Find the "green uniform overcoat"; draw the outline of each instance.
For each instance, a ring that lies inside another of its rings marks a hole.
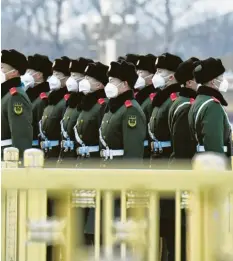
[[[190,168],[191,160],[195,153],[195,145],[192,140],[191,137],[188,119],[188,115],[191,105],[194,101],[196,96],[196,91],[189,88],[182,88],[179,94],[179,97],[175,100],[170,109],[169,112],[168,122],[171,135],[172,147],[172,152],[171,156],[170,167],[173,168],[176,166],[179,168]]]
[[[1,134],[2,148],[12,146],[18,148],[21,156],[25,150],[32,147],[32,137],[33,133],[32,124],[32,105],[27,95],[22,87],[23,85],[21,82],[20,78],[17,77],[9,80],[1,84]],[[11,140],[11,144],[4,146],[7,140]]]
[[[169,111],[173,103],[177,98],[177,92],[179,92],[181,88],[179,84],[173,84],[164,89],[159,91],[155,97],[154,97],[152,105],[153,109],[149,124],[149,131],[153,136],[154,139],[156,139],[156,142],[152,142],[152,151],[154,146],[158,151],[154,152],[154,156],[161,158],[169,158],[172,152],[170,131],[168,124],[168,117]],[[168,164],[164,160],[162,164]]]
[[[202,86],[198,88],[197,97],[190,110],[188,116],[191,134],[192,138],[196,143],[197,147],[197,151],[215,152],[225,154],[229,159],[229,168],[231,168],[231,156],[232,136],[232,132],[230,123],[227,115],[223,106],[227,106],[227,103],[222,95],[219,91],[206,86]]]
[[[146,117],[146,121],[147,125],[149,123],[153,108],[152,109],[152,104],[154,97],[155,97],[158,90],[159,89],[155,89],[153,85],[149,85],[151,86],[148,86],[139,91],[135,96],[135,97],[137,101],[141,107]],[[144,158],[150,158],[151,150],[150,145],[151,139],[148,132],[148,126],[147,127],[147,134],[144,146]]]

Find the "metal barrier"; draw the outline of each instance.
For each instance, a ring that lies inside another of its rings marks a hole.
[[[121,259],[125,260],[128,246],[137,257],[146,256],[146,260],[151,261],[160,260],[159,253],[159,199],[164,196],[175,197],[176,201],[175,239],[176,255],[176,261],[181,261],[180,243],[181,239],[181,200],[186,209],[188,220],[187,261],[216,261],[224,255],[224,260],[233,260],[233,173],[224,171],[176,171],[140,169],[80,169],[43,169],[43,155],[41,151],[33,149],[26,151],[24,159],[24,168],[18,168],[17,150],[13,148],[8,148],[5,154],[5,160],[2,167],[2,260],[9,261],[46,261],[46,243],[59,244],[58,253],[54,260],[59,261],[88,260],[87,254],[82,247],[82,227],[74,222],[72,210],[75,207],[94,207],[96,216],[95,223],[95,235],[94,258],[101,258],[100,233],[100,222],[102,210],[104,220],[103,249],[106,260],[112,260],[113,247],[116,242],[120,242]],[[56,211],[57,220],[48,222],[46,215],[47,196],[57,198]],[[113,210],[114,196],[117,191],[121,198],[121,220],[114,223]],[[127,208],[134,210],[130,222],[127,218]],[[103,199],[103,211],[101,207],[101,199]],[[143,210],[146,206],[148,215]]]

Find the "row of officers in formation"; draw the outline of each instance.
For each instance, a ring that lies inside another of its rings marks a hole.
[[[165,53],[157,57],[151,54],[145,55],[128,54],[124,57],[120,57],[109,66],[82,57],[72,60],[64,56],[57,59],[52,63],[47,56],[36,54],[27,58],[22,53],[13,50],[2,50],[1,65],[1,96],[2,102],[1,147],[13,146],[19,149],[21,156],[25,149],[36,147],[44,150],[47,158],[60,159],[75,159],[79,162],[91,163],[90,159],[97,159],[102,158],[105,162],[114,162],[113,159],[128,160],[138,160],[144,158],[143,162],[154,168],[179,167],[180,160],[184,160],[187,164],[182,161],[182,167],[189,167],[192,158],[196,152],[210,151],[225,154],[227,158],[231,156],[231,126],[224,108],[228,104],[221,93],[227,91],[229,84],[226,71],[220,59],[211,58],[200,60],[194,57],[184,61],[179,57],[169,53]]]
[[[229,161],[229,169],[231,169],[231,125],[224,108],[228,104],[221,93],[227,91],[229,84],[228,75],[220,59],[211,58],[200,60],[194,57],[184,61],[179,57],[168,52],[156,57],[152,54],[142,55],[128,54],[124,57],[120,57],[109,66],[82,57],[72,60],[67,57],[58,58],[52,63],[47,56],[36,54],[27,58],[15,50],[3,50],[1,64],[1,93],[2,103],[1,120],[1,140],[2,150],[9,145],[18,148],[21,154],[27,149],[33,147],[41,148],[45,153],[48,159],[55,159],[62,163],[75,164],[89,168],[100,164],[120,168],[125,166],[123,162],[130,163],[130,167],[150,167],[155,169],[174,168],[191,168],[191,159],[196,153],[205,151],[225,154]],[[162,240],[161,261],[174,261],[175,255],[175,200],[160,200],[160,235]],[[86,244],[93,244],[94,238],[94,222],[95,214],[94,209],[89,209],[85,215],[85,236]],[[185,235],[185,219],[182,213],[182,238],[181,247],[182,261],[186,260]],[[120,200],[115,203],[115,216],[120,216]],[[48,210],[48,215],[52,215],[52,203]],[[47,251],[48,256],[47,260],[51,260],[51,252]]]

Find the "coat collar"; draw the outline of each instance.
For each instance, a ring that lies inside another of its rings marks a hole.
[[[106,98],[106,97],[104,89],[99,89],[101,90],[98,90],[94,92],[83,96],[81,105],[81,109],[85,111],[87,111],[91,110],[92,107],[97,103],[98,99],[102,98]]]
[[[197,92],[189,88],[183,87],[180,92],[179,95],[180,96],[188,98],[193,98],[195,99],[197,95]]]
[[[197,95],[205,95],[213,97],[219,100],[222,105],[224,106],[228,106],[228,104],[226,100],[225,100],[223,96],[219,91],[214,89],[210,87],[205,86],[201,86],[198,88]]]
[[[11,79],[10,79],[1,84],[1,98],[2,98],[8,93],[10,89],[14,87],[18,87],[22,85],[20,77],[16,77]]]
[[[65,87],[61,88],[59,90],[55,90],[50,93],[48,97],[48,104],[51,105],[56,105],[64,96],[64,95],[68,93],[67,88]]]
[[[153,108],[156,107],[160,107],[169,97],[172,93],[175,93],[180,91],[181,90],[181,86],[177,83],[175,84],[173,84],[162,90],[159,90],[157,94],[154,98],[152,104]]]
[[[79,92],[71,92],[69,98],[67,102],[68,107],[72,108],[76,108],[76,106],[78,110],[80,110],[81,102],[84,95],[83,93]]]
[[[108,109],[113,113],[114,113],[124,104],[126,100],[132,100],[134,99],[134,95],[132,90],[129,90],[125,92],[118,96],[118,97],[110,99],[108,105]]]
[[[140,105],[149,97],[151,93],[156,93],[158,90],[154,88],[154,86],[153,85],[149,85],[138,92],[135,97],[137,101]]]
[[[43,82],[39,84],[32,88],[27,89],[27,91],[26,92],[31,102],[32,102],[39,97],[40,93],[45,92],[49,92],[50,88],[49,87],[49,83],[47,82]]]

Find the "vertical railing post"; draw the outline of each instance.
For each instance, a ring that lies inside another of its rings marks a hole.
[[[46,189],[33,189],[29,188],[27,192],[27,219],[31,221],[39,221],[46,220],[47,216],[47,193]],[[44,151],[37,149],[29,149],[24,152],[24,166],[29,176],[33,171],[33,169],[37,168],[41,169],[41,176],[45,170],[43,169],[44,163]],[[36,261],[46,261],[46,243],[34,243],[27,245],[26,251],[26,260],[29,261],[31,260]],[[24,241],[25,235],[25,230],[26,220],[22,217],[20,221],[21,233],[20,238],[21,246],[26,243]]]
[[[8,189],[6,192],[6,206],[4,206],[4,208],[6,207],[6,214],[5,219],[6,223],[5,232],[3,227],[3,235],[6,234],[3,238],[4,241],[6,238],[5,247],[5,256],[2,260],[8,261],[17,260],[17,244],[18,222],[17,223],[18,216],[18,193],[17,189]],[[9,148],[5,148],[4,151],[4,163],[3,167],[8,168],[18,168],[19,160],[19,151],[17,148],[11,147]]]

